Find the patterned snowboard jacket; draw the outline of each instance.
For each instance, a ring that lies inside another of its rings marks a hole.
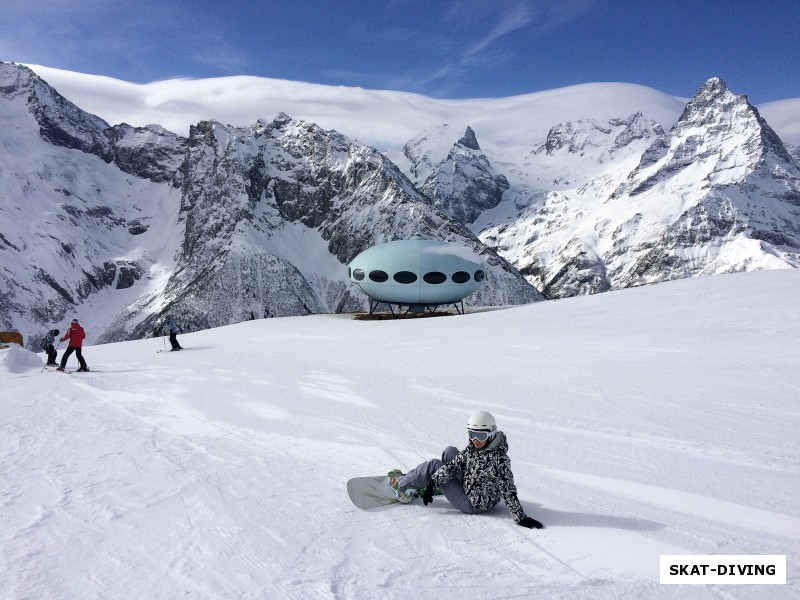
[[[476,449],[471,443],[450,462],[438,469],[434,474],[432,480],[435,486],[439,487],[454,477],[461,479],[466,495],[473,506],[481,510],[487,510],[494,507],[502,499],[517,522],[526,516],[518,498],[508,455],[508,445],[503,432],[498,432],[484,449]]]

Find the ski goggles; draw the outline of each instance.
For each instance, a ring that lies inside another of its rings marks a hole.
[[[470,440],[473,440],[483,442],[489,439],[493,436],[495,432],[486,430],[468,430],[468,436]]]

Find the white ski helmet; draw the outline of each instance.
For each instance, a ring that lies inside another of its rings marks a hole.
[[[487,430],[493,432],[497,430],[495,419],[492,414],[485,411],[476,411],[468,418],[467,428],[470,430]]]

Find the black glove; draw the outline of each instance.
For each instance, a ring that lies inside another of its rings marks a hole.
[[[427,484],[422,496],[424,505],[428,506],[427,505],[433,501],[434,485],[432,481]]]
[[[541,529],[544,527],[543,524],[529,516],[525,516],[525,517],[516,523],[519,525],[531,529]]]

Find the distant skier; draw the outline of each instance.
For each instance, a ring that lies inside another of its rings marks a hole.
[[[42,348],[47,354],[47,361],[46,366],[57,366],[57,352],[54,346],[55,339],[59,334],[59,329],[53,329],[48,331],[42,343]]]
[[[174,320],[171,316],[167,316],[168,324],[170,335],[169,333],[170,342],[172,347],[171,350],[174,351],[184,349],[180,345],[177,340],[177,334],[179,330]]]
[[[69,357],[74,351],[80,364],[79,372],[86,372],[90,371],[82,355],[82,343],[85,337],[85,331],[80,325],[77,319],[73,319],[69,328],[61,339],[61,341],[69,340],[68,347],[63,356],[60,365],[56,370],[64,372]]]
[[[433,501],[434,490],[438,488],[452,505],[464,513],[473,514],[484,512],[494,507],[502,498],[518,525],[529,528],[543,528],[541,523],[525,514],[522,506],[518,499],[510,464],[505,434],[497,429],[494,417],[489,412],[477,411],[470,416],[467,425],[469,444],[462,452],[452,446],[447,447],[442,454],[442,460],[434,459],[424,462],[405,474],[397,469],[389,473],[390,483],[399,501],[408,504],[419,492],[425,505]]]

